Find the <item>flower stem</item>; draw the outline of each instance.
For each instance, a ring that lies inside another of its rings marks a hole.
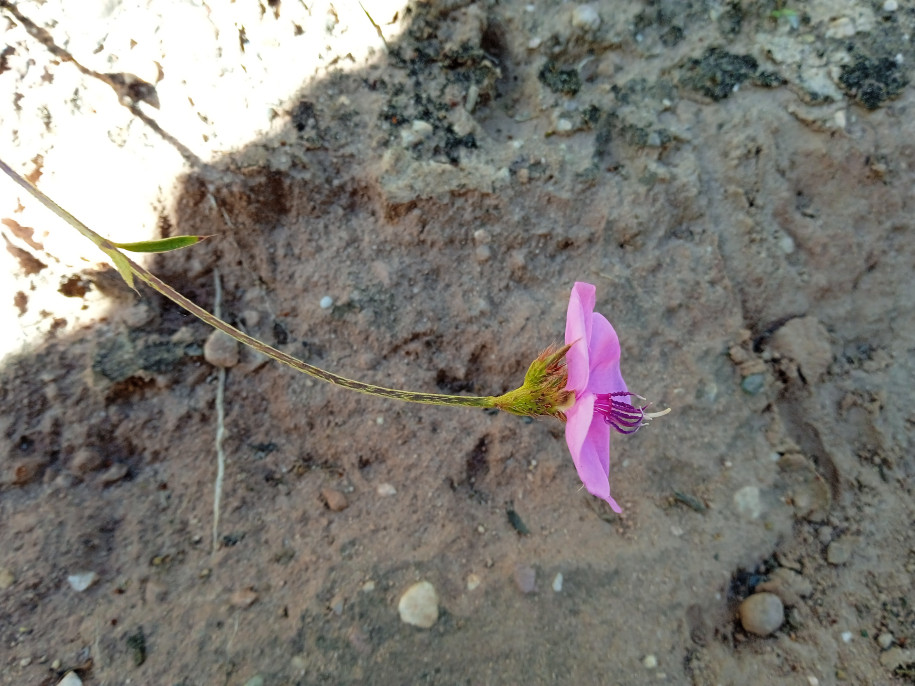
[[[113,243],[90,229],[0,160],[0,169],[52,211],[90,240],[109,256],[117,255],[132,274],[161,294],[207,324],[225,333],[241,343],[275,360],[309,376],[336,386],[370,395],[423,404],[488,408],[495,407],[495,398],[486,396],[460,396],[409,391],[378,386],[350,379],[306,363],[253,337],[234,327],[202,308],[122,253]]]

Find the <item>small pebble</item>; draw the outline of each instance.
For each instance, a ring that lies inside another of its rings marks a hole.
[[[342,616],[344,610],[345,604],[345,599],[342,595],[338,594],[332,598],[329,606],[332,612],[336,616]]]
[[[252,677],[246,681],[244,686],[264,686],[265,682],[264,677],[258,674]]]
[[[472,573],[468,575],[466,582],[466,586],[468,591],[472,591],[479,587],[482,581],[480,577],[476,573]]]
[[[332,297],[328,296],[323,296],[319,303],[320,308],[326,310],[332,308],[334,301]]]
[[[536,572],[534,568],[528,565],[519,564],[515,566],[514,575],[514,580],[518,588],[522,593],[527,594],[534,593],[536,586]]]
[[[782,251],[786,254],[792,254],[796,248],[794,239],[791,236],[786,234],[779,239],[778,244]]]
[[[43,473],[48,464],[47,460],[43,458],[24,458],[17,460],[11,460],[10,465],[10,479],[0,478],[0,483],[7,481],[17,486],[25,486],[39,479]]]
[[[204,346],[204,357],[207,362],[214,366],[224,368],[230,368],[238,364],[239,360],[239,345],[237,341],[223,331],[215,330],[208,336]]]
[[[563,574],[560,572],[556,574],[552,583],[552,588],[554,592],[561,592],[563,585]]]
[[[479,263],[484,263],[490,260],[492,256],[492,252],[491,248],[487,245],[481,245],[476,247],[474,253],[475,260]]]
[[[877,640],[878,644],[883,650],[887,650],[892,647],[895,642],[895,638],[892,633],[887,632],[883,632],[878,636]]]
[[[238,590],[232,593],[229,600],[232,606],[238,608],[247,608],[254,604],[258,598],[257,592],[250,588]]]
[[[385,482],[378,485],[376,489],[378,495],[386,497],[396,495],[397,491],[395,487],[389,483]]]
[[[15,582],[15,577],[11,570],[4,567],[0,567],[0,590],[4,590],[10,588]]]
[[[78,592],[82,592],[88,589],[97,579],[97,574],[91,571],[89,572],[82,572],[70,575],[66,578],[72,589]]]
[[[842,130],[846,129],[847,121],[847,117],[845,111],[839,110],[834,115],[834,120],[836,127]]]
[[[414,584],[407,589],[401,597],[398,604],[398,612],[401,620],[409,625],[429,629],[438,621],[438,595],[433,585],[427,581],[422,581]]]
[[[348,501],[343,493],[335,489],[327,488],[321,490],[321,494],[329,509],[336,512],[342,511],[348,507]]]
[[[68,671],[64,676],[58,683],[58,686],[82,686],[82,681],[78,675],[72,671]]]
[[[755,486],[747,486],[738,490],[733,496],[733,500],[737,510],[742,515],[753,520],[757,519],[761,516],[763,508],[762,506],[760,489]]]
[[[643,658],[642,663],[645,668],[649,669],[653,669],[657,668],[658,664],[657,657],[652,654],[648,654]]]
[[[841,565],[846,563],[851,557],[854,546],[854,542],[848,539],[837,539],[828,545],[826,553],[828,562],[833,565]]]
[[[375,582],[373,580],[369,580],[362,585],[361,591],[365,593],[369,593],[375,590],[376,586]]]
[[[885,0],[882,7],[883,11],[888,12],[895,12],[898,8],[898,4],[897,0]]]
[[[757,395],[765,388],[765,375],[760,373],[751,374],[743,378],[741,385],[743,392],[749,395]]]
[[[96,451],[90,448],[83,447],[76,451],[69,463],[69,471],[75,474],[84,475],[101,469],[104,465],[104,458]]]
[[[589,30],[596,30],[600,25],[601,19],[597,11],[592,5],[584,4],[576,7],[573,11],[571,20],[573,27]]]
[[[153,318],[153,312],[149,306],[144,303],[139,303],[125,309],[121,314],[122,319],[127,326],[131,328],[138,328],[148,323]]]
[[[835,39],[849,38],[855,35],[856,29],[854,22],[848,17],[838,17],[829,22],[825,34],[827,38],[837,38]]]
[[[118,482],[125,478],[128,474],[129,470],[126,464],[120,463],[115,463],[104,472],[102,474],[100,478],[103,485],[107,486]]]
[[[739,615],[743,628],[750,633],[760,636],[769,636],[781,627],[784,620],[784,606],[779,597],[772,593],[762,592],[750,596],[741,603],[739,609]]]
[[[416,146],[431,136],[434,130],[432,125],[422,120],[414,120],[409,127],[403,127],[401,130],[401,141],[403,146],[408,148]]]

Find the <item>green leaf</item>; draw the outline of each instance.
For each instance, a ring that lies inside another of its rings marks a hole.
[[[130,288],[136,290],[134,283],[134,275],[128,260],[127,257],[118,252],[113,250],[112,251],[104,250],[111,258],[115,266],[124,280]]]
[[[116,247],[127,251],[145,253],[155,253],[166,252],[181,249],[197,243],[208,236],[176,236],[163,239],[137,242],[127,243],[111,243]]]

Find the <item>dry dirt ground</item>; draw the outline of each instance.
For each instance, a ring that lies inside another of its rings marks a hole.
[[[914,10],[906,0],[594,2],[590,5],[534,0],[383,3],[268,1],[81,2],[0,2],[0,156],[77,216],[116,241],[189,233],[213,234],[203,245],[147,261],[151,269],[202,305],[214,307],[214,271],[222,275],[222,313],[231,322],[308,362],[374,383],[431,391],[495,395],[518,385],[531,358],[562,336],[568,292],[576,279],[597,284],[598,306],[620,331],[628,386],[674,412],[633,436],[612,439],[612,487],[625,512],[618,517],[581,490],[558,423],[457,409],[405,405],[327,387],[245,351],[227,374],[225,392],[226,470],[216,551],[212,550],[217,372],[202,357],[208,328],[146,288],[131,293],[86,242],[9,182],[0,183],[3,357],[0,386],[0,684],[55,684],[71,669],[86,684],[696,684],[903,684],[915,682],[915,457],[915,317],[913,212],[915,175]],[[736,617],[741,600],[763,590],[781,597],[785,617],[769,636],[749,634]],[[402,623],[397,601],[416,580],[431,581],[439,596],[439,619],[427,630]],[[94,581],[79,592],[68,577]]]

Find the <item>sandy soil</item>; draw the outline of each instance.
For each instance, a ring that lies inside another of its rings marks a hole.
[[[0,684],[56,684],[71,669],[86,684],[915,684],[915,540],[913,216],[915,97],[909,85],[915,12],[904,2],[525,2],[341,3],[180,1],[149,3],[0,2],[0,154],[74,214],[116,241],[189,233],[214,234],[201,246],[147,261],[154,271],[206,308],[214,305],[214,270],[223,280],[222,312],[229,321],[304,360],[372,383],[438,392],[497,394],[518,385],[531,358],[562,336],[568,291],[577,279],[598,285],[598,306],[620,331],[628,386],[674,412],[633,436],[612,439],[612,487],[625,512],[618,517],[581,490],[558,423],[459,409],[403,405],[327,387],[245,351],[226,376],[226,472],[216,551],[212,547],[217,372],[202,357],[208,328],[147,289],[129,291],[90,245],[6,181],[1,186],[4,357],[0,377]],[[767,637],[746,632],[737,615],[742,600],[761,591],[779,596],[785,612]],[[402,623],[397,602],[420,579],[437,589],[440,616],[429,630]],[[71,576],[93,581],[78,592]]]

